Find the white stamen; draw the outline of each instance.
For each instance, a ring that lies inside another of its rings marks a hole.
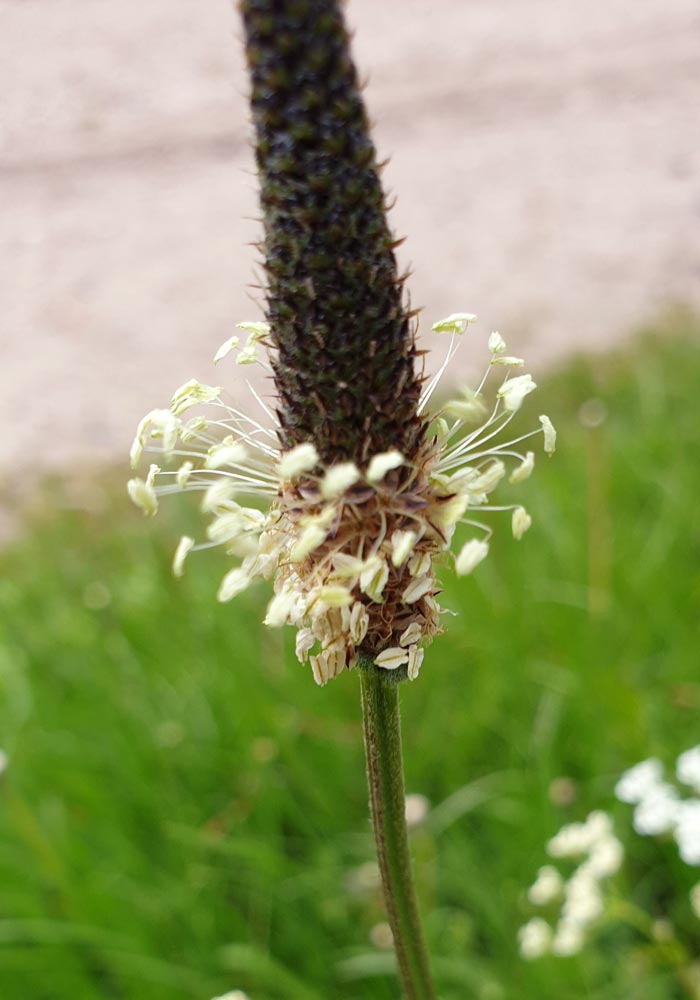
[[[292,563],[301,562],[327,538],[327,531],[315,524],[311,524],[303,529],[298,539],[291,548],[289,558]]]
[[[349,631],[352,642],[357,646],[361,643],[366,636],[369,622],[369,616],[363,604],[359,602],[355,602],[352,607],[349,623]]]
[[[265,624],[271,627],[280,627],[285,624],[297,601],[297,595],[289,586],[285,586],[269,603],[264,621]]]
[[[470,574],[488,555],[489,547],[487,542],[477,539],[472,539],[465,544],[456,558],[455,565],[456,571],[459,576],[464,576]]]
[[[377,483],[381,481],[389,471],[399,467],[405,462],[404,457],[396,448],[389,451],[375,455],[371,460],[368,467],[366,475],[367,481],[371,483]]]
[[[281,456],[277,466],[277,470],[281,480],[291,480],[304,473],[310,472],[319,462],[319,454],[312,442],[306,442],[296,446]]]
[[[535,460],[534,452],[528,451],[521,463],[511,474],[508,481],[513,484],[521,483],[529,478],[534,468]]]
[[[194,468],[193,462],[187,461],[181,465],[176,474],[176,481],[180,490],[184,490]]]
[[[491,354],[502,354],[506,348],[506,344],[502,337],[498,331],[493,331],[488,338],[488,348]]]
[[[318,594],[318,600],[328,607],[337,608],[349,607],[353,602],[352,596],[348,589],[339,585],[328,585],[321,588]]]
[[[386,561],[378,556],[371,556],[363,565],[359,580],[361,590],[375,602],[381,602],[381,595],[388,580],[389,570]]]
[[[540,415],[539,420],[542,426],[544,437],[544,445],[543,445],[545,453],[551,455],[555,452],[556,444],[556,430],[547,415]]]
[[[186,557],[193,547],[195,543],[191,537],[183,536],[178,545],[173,559],[172,572],[175,577],[182,577],[184,570],[184,565]]]
[[[408,647],[420,640],[422,636],[422,631],[420,625],[416,622],[412,622],[404,631],[400,636],[399,643],[402,647]]]
[[[446,412],[450,414],[463,423],[474,423],[483,419],[486,410],[486,406],[482,398],[479,394],[467,389],[462,389],[462,398],[449,401],[444,408]]]
[[[412,550],[417,537],[417,533],[410,530],[402,531],[398,530],[393,532],[391,537],[392,557],[392,563],[395,567],[399,567],[406,561]]]
[[[245,321],[236,324],[236,328],[241,330],[249,334],[248,341],[253,343],[259,341],[270,333],[270,326],[268,323],[255,321]]]
[[[500,356],[492,358],[491,365],[496,366],[521,367],[525,364],[524,359],[512,356]]]
[[[386,669],[393,670],[408,662],[409,655],[407,651],[399,647],[392,647],[383,651],[376,656],[374,662],[377,666]]]
[[[532,523],[532,519],[523,506],[519,506],[514,509],[512,516],[512,530],[513,536],[516,540],[520,540],[524,534],[530,527]]]
[[[199,383],[196,379],[191,379],[178,388],[172,397],[170,409],[175,416],[179,416],[188,409],[195,405],[208,403],[218,398],[223,390],[222,387],[214,387]]]
[[[320,486],[321,492],[324,499],[334,499],[340,496],[349,488],[358,482],[360,475],[359,470],[353,462],[344,462],[331,467],[327,470]]]
[[[214,446],[210,451],[205,460],[205,468],[213,470],[217,470],[225,466],[233,466],[238,465],[244,462],[247,454],[246,446],[239,442],[231,443],[230,442]]]
[[[248,587],[252,580],[242,567],[237,567],[226,574],[221,582],[217,595],[218,602],[227,602],[236,596]]]
[[[402,595],[402,601],[407,604],[412,604],[419,600],[433,589],[434,585],[434,579],[429,575],[415,577],[405,589]]]
[[[433,332],[447,332],[453,334],[463,334],[469,324],[477,321],[477,315],[469,313],[454,313],[443,319],[433,324],[431,328]]]
[[[213,361],[216,364],[227,356],[232,350],[238,346],[239,342],[239,336],[232,336],[221,345],[214,356]]]
[[[417,679],[424,657],[424,650],[416,645],[411,645],[408,651],[407,670],[407,675],[409,680],[413,680]]]
[[[146,516],[154,516],[158,508],[158,502],[157,497],[152,485],[139,478],[135,478],[128,481],[127,486],[128,493],[133,503],[141,509]]]
[[[300,628],[297,633],[295,643],[295,650],[296,656],[300,663],[306,663],[308,658],[308,653],[315,643],[316,639],[310,628]]]
[[[310,664],[312,669],[312,673],[315,681],[319,686],[325,686],[329,678],[329,666],[325,656],[321,653],[310,657]]]
[[[497,394],[499,398],[503,400],[505,409],[510,413],[516,412],[520,407],[525,397],[537,387],[531,375],[528,374],[506,379],[499,389]]]

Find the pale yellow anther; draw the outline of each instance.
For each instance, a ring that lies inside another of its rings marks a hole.
[[[506,348],[506,343],[498,331],[493,331],[488,338],[488,348],[491,354],[502,354]]]
[[[236,364],[243,365],[253,364],[258,361],[257,348],[255,343],[247,343],[239,352],[236,358]]]
[[[223,359],[234,349],[238,346],[240,338],[237,336],[232,336],[225,341],[219,348],[214,356],[213,361],[216,364]]]
[[[226,602],[232,599],[244,590],[250,585],[251,581],[250,577],[242,567],[237,567],[226,574],[221,582],[217,595],[218,602]]]
[[[483,418],[486,413],[486,406],[481,395],[465,388],[462,392],[462,398],[451,400],[446,404],[444,408],[446,412],[461,422],[466,423],[475,423]]]
[[[525,364],[524,359],[517,357],[504,355],[492,358],[491,365],[496,366],[517,367],[521,367]]]
[[[450,425],[444,417],[440,416],[434,421],[434,439],[437,444],[441,444],[445,442],[449,436],[450,432]]]
[[[521,463],[514,469],[509,478],[509,482],[515,484],[523,482],[529,478],[534,468],[535,460],[534,452],[529,451]]]
[[[489,547],[487,542],[479,539],[472,539],[465,544],[456,558],[455,565],[457,574],[461,576],[467,575],[473,571],[488,555]]]
[[[206,533],[209,539],[217,544],[225,544],[240,535],[245,529],[245,523],[241,513],[240,509],[226,511],[221,513],[207,526]]]
[[[325,658],[328,666],[328,675],[329,679],[339,676],[346,664],[346,649],[344,639],[341,637],[333,641],[322,650],[322,654]]]
[[[454,526],[458,522],[465,512],[468,506],[469,501],[467,496],[463,494],[451,497],[434,505],[431,509],[431,519],[436,525],[444,530]]]
[[[300,524],[304,526],[312,524],[326,528],[331,525],[337,515],[337,512],[333,505],[325,505],[317,514],[305,515],[300,518]]]
[[[207,526],[207,535],[210,539],[218,544],[225,544],[247,532],[257,532],[262,529],[264,522],[264,515],[255,508],[246,508],[232,505],[230,509],[224,510]]]
[[[390,647],[377,655],[374,660],[375,665],[381,668],[391,670],[397,669],[408,661],[408,652],[400,647]]]
[[[218,399],[222,391],[222,387],[209,386],[192,379],[180,386],[172,396],[170,409],[174,415],[178,416],[194,405],[207,403]]]
[[[155,464],[150,464],[149,471],[146,480],[146,485],[151,488],[153,488],[155,483],[156,476],[160,473],[161,470],[159,466]]]
[[[498,459],[493,462],[475,478],[469,483],[469,492],[488,494],[494,489],[505,475],[506,469],[502,460]]]
[[[388,580],[389,573],[389,569],[385,560],[378,556],[372,556],[366,560],[361,571],[359,581],[361,591],[368,595],[372,601],[381,602],[382,594]]]
[[[397,530],[392,533],[391,538],[392,562],[395,567],[399,567],[404,563],[411,553],[417,537],[417,533],[411,530]]]
[[[357,483],[360,478],[360,472],[356,465],[350,461],[332,466],[328,469],[320,485],[321,493],[324,499],[334,499],[340,496],[348,489]]]
[[[277,470],[281,480],[293,479],[301,474],[310,472],[319,463],[319,454],[313,443],[306,442],[296,446],[282,455],[278,463]]]
[[[178,487],[182,490],[184,490],[194,468],[193,462],[186,461],[178,468],[176,475],[176,480]]]
[[[326,539],[327,535],[327,531],[317,525],[312,524],[303,529],[298,539],[291,547],[289,558],[292,563],[297,563],[302,561]]]
[[[435,584],[434,579],[429,575],[414,577],[405,589],[402,595],[402,601],[407,604],[415,603],[431,591]]]
[[[550,419],[545,415],[540,415],[539,420],[542,426],[544,438],[544,452],[550,455],[555,452],[556,444],[556,431]]]
[[[443,319],[433,324],[431,328],[433,332],[444,332],[456,334],[462,334],[470,323],[475,323],[478,317],[474,314],[462,312],[460,313],[454,313]]]
[[[207,429],[208,421],[204,416],[200,415],[191,419],[181,426],[180,437],[182,442],[186,443],[197,439]]]
[[[158,501],[155,491],[151,485],[139,478],[135,478],[128,481],[127,486],[128,493],[133,503],[141,509],[146,516],[154,516],[158,509]]]
[[[353,603],[353,599],[349,590],[339,585],[326,585],[319,590],[317,597],[320,602],[328,607],[337,608],[348,607]]]
[[[404,631],[401,635],[399,641],[400,646],[407,647],[419,641],[422,635],[422,630],[420,625],[416,622],[412,622]]]
[[[389,451],[375,455],[371,460],[368,467],[366,475],[367,481],[374,484],[380,482],[388,472],[401,466],[404,462],[404,457],[396,448]]]
[[[136,435],[131,447],[130,456],[132,467],[137,465],[147,442],[151,439],[160,440],[161,444],[161,450],[166,454],[171,453],[176,443],[180,424],[176,417],[170,410],[162,409],[154,409],[141,419],[138,425]]]
[[[236,328],[241,330],[248,334],[248,343],[254,343],[262,339],[270,333],[270,326],[268,323],[255,321],[245,321],[236,324]]]
[[[409,573],[412,577],[422,576],[429,573],[432,565],[432,559],[429,552],[418,553],[411,558],[408,565]]]
[[[369,617],[364,605],[360,602],[355,602],[352,607],[349,623],[349,632],[351,640],[355,645],[359,645],[366,636],[369,622]]]
[[[173,559],[172,570],[174,576],[179,578],[183,576],[185,560],[195,543],[191,537],[183,536],[178,545]]]
[[[512,519],[512,532],[515,539],[519,541],[530,527],[532,523],[532,519],[523,506],[517,506],[513,512]]]
[[[234,466],[239,465],[244,462],[247,456],[247,450],[245,445],[240,442],[234,442],[232,443],[227,441],[215,446],[211,448],[205,459],[205,466],[207,469],[214,470],[227,466]]]
[[[235,482],[227,477],[222,477],[214,480],[205,492],[201,504],[201,510],[206,513],[216,512],[221,509],[225,510],[238,509],[238,504],[232,500],[237,490]]]
[[[281,591],[275,595],[268,605],[264,623],[270,627],[282,627],[287,621],[290,615],[293,611],[298,600],[297,594],[291,586],[285,585]]]
[[[324,654],[321,653],[316,655],[312,655],[309,660],[312,670],[312,674],[317,685],[321,686],[325,686],[329,679],[329,665]]]
[[[310,649],[314,646],[316,639],[310,628],[305,627],[299,629],[296,636],[295,645],[295,653],[297,658],[300,663],[306,663]]]
[[[365,566],[364,561],[358,557],[352,556],[346,553],[340,552],[333,555],[333,577],[340,579],[351,579],[355,577],[359,577]]]
[[[407,671],[408,680],[415,680],[418,676],[425,654],[424,650],[416,645],[412,645],[408,650]]]
[[[505,410],[509,412],[515,412],[520,408],[525,397],[536,388],[536,384],[529,373],[524,375],[506,379],[499,389],[497,394],[499,398],[503,400]]]

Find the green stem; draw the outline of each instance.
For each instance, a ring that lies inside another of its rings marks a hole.
[[[400,686],[384,671],[379,670],[370,662],[364,662],[360,670],[364,736],[371,817],[389,922],[392,930],[401,984],[405,1000],[435,1000],[435,993],[422,934],[412,873],[405,816],[405,799],[398,690]]]

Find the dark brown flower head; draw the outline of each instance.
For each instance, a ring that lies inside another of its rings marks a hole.
[[[275,352],[274,371],[278,393],[281,443],[286,449],[304,441],[314,441],[324,463],[350,459],[362,466],[376,453],[394,447],[409,456],[417,453],[425,428],[417,413],[421,379],[416,377],[414,336],[394,255],[395,242],[387,224],[385,201],[340,4],[334,0],[243,0],[241,5],[252,86],[251,99],[264,221],[263,249],[267,279],[267,312]]]

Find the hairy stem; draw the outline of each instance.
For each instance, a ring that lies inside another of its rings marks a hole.
[[[422,934],[412,873],[405,816],[405,797],[399,709],[399,685],[369,661],[363,663],[360,671],[364,737],[371,817],[389,922],[392,930],[401,984],[405,1000],[435,1000],[435,993]]]

